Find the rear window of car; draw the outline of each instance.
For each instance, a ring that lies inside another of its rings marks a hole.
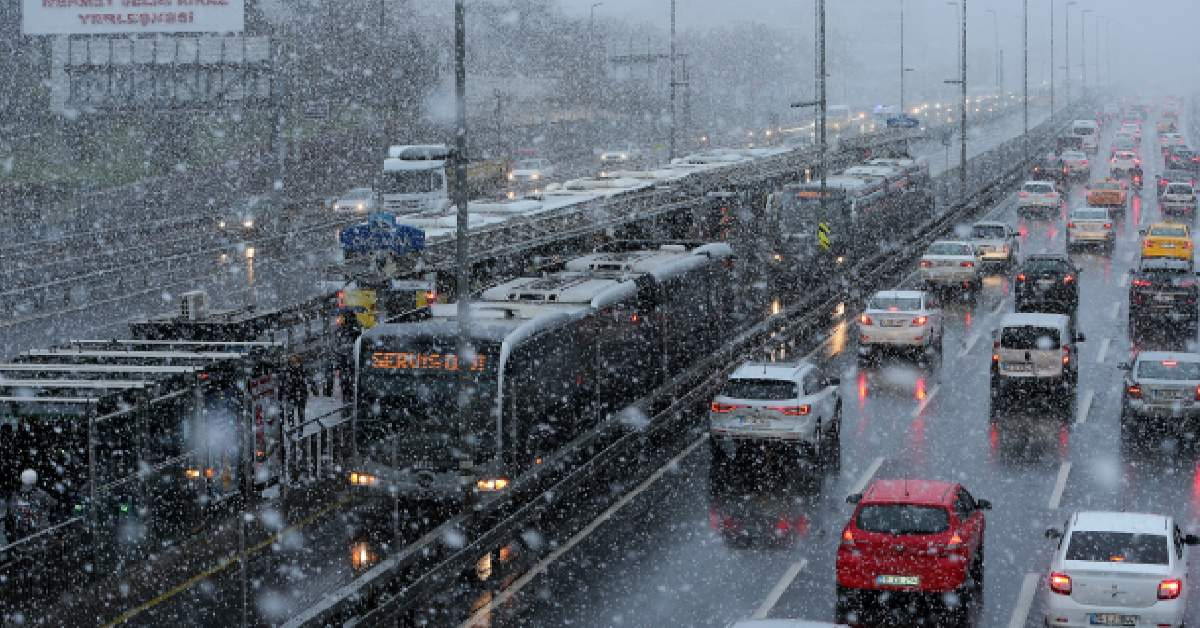
[[[921,299],[917,298],[885,297],[877,297],[870,298],[868,305],[868,309],[884,310],[907,311],[919,311],[921,308]]]
[[[1174,195],[1191,195],[1193,191],[1190,185],[1182,184],[1172,184],[1169,185],[1166,193]]]
[[[799,397],[798,385],[794,382],[785,380],[765,379],[738,378],[728,380],[720,392],[721,396],[736,399],[761,400],[785,400],[794,399]]]
[[[1065,160],[1083,160],[1087,158],[1082,152],[1068,151],[1062,154],[1062,158]]]
[[[904,504],[866,504],[860,510],[855,523],[857,528],[869,532],[896,534],[934,534],[946,531],[950,525],[948,511],[941,507]]]
[[[1066,560],[1164,565],[1169,564],[1169,548],[1167,536],[1156,534],[1139,534],[1124,532],[1092,531],[1076,531],[1071,534],[1065,557]]]
[[[1108,218],[1108,214],[1105,210],[1083,209],[1078,209],[1071,213],[1071,219],[1088,220],[1102,220]]]
[[[1116,152],[1115,158],[1119,160],[1133,160],[1137,157],[1131,152],[1126,151]]]
[[[971,255],[972,251],[970,245],[953,243],[933,243],[928,250],[928,254],[935,255]]]
[[[1175,360],[1147,360],[1138,362],[1137,378],[1148,379],[1179,380],[1184,381],[1200,380],[1200,363],[1194,362],[1183,362]]]
[[[1186,227],[1178,226],[1160,226],[1156,227],[1152,227],[1148,232],[1149,235],[1157,236],[1176,237],[1186,237],[1188,233]]]
[[[1054,350],[1060,347],[1060,339],[1058,330],[1054,328],[1031,326],[1009,326],[1002,330],[1000,339],[1002,347],[1008,349],[1035,350]]]
[[[1106,182],[1100,182],[1092,185],[1093,189],[1098,190],[1120,190],[1121,188],[1120,183]]]
[[[1041,194],[1051,193],[1055,191],[1052,185],[1045,183],[1026,183],[1023,188],[1026,192]]]
[[[1028,259],[1021,265],[1021,270],[1027,273],[1033,274],[1056,273],[1063,273],[1070,272],[1071,268],[1065,261],[1054,259]]]
[[[1001,225],[976,225],[972,227],[971,237],[981,239],[1002,239],[1006,237],[1007,233],[1007,229]]]

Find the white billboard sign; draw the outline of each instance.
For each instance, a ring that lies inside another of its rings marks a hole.
[[[22,32],[26,35],[72,35],[205,32],[220,33],[240,33],[244,30],[245,12],[245,0],[22,0]]]

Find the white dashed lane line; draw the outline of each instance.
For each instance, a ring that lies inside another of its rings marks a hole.
[[[1102,340],[1096,361],[1098,363],[1103,363],[1106,357],[1106,355],[1111,343],[1111,338],[1107,337]]]
[[[1012,612],[1008,626],[1010,628],[1024,628],[1027,624],[1029,614],[1037,591],[1037,587],[1040,577],[1038,573],[1027,573],[1024,577],[1018,598]]]
[[[1124,271],[1121,276],[1119,282],[1119,286],[1123,288],[1128,285],[1129,275],[1129,271]],[[1114,304],[1119,308],[1119,302]]]
[[[850,494],[862,493],[875,474],[882,465],[884,461],[884,457],[878,457],[873,461],[864,474],[854,486],[851,490]]]
[[[1087,390],[1084,394],[1082,400],[1078,405],[1076,424],[1082,424],[1086,423],[1094,397],[1094,390]]]
[[[1121,307],[1120,301],[1118,301],[1113,303],[1109,313],[1110,318],[1115,320],[1119,315]]]
[[[1068,460],[1061,463],[1053,491],[1049,500],[1048,507],[1051,510],[1057,510],[1061,502],[1069,474],[1072,464]]]
[[[783,594],[807,564],[807,560],[802,559],[789,566],[787,570],[769,593],[767,597],[752,616],[752,619],[765,619],[770,612],[774,607]]]

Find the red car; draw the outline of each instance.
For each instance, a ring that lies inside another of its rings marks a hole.
[[[988,500],[976,500],[960,484],[940,481],[890,479],[874,481],[864,493],[849,496],[846,501],[857,505],[843,531],[836,561],[838,621],[844,621],[851,612],[878,606],[872,598],[886,592],[930,594],[959,593],[959,600],[982,589],[984,569],[985,510],[992,508]]]

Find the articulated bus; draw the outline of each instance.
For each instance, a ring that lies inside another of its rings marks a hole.
[[[606,420],[718,346],[731,327],[731,249],[722,243],[697,247],[669,246],[651,250],[604,251],[569,262],[566,271],[535,278],[518,278],[487,290],[471,306],[471,358],[460,363],[457,357],[457,304],[434,304],[426,320],[380,325],[360,336],[356,351],[358,368],[354,416],[355,460],[349,483],[378,495],[461,501],[517,487],[532,468],[559,460],[569,452],[568,442]],[[462,411],[456,402],[456,385],[465,370],[468,397]]]

